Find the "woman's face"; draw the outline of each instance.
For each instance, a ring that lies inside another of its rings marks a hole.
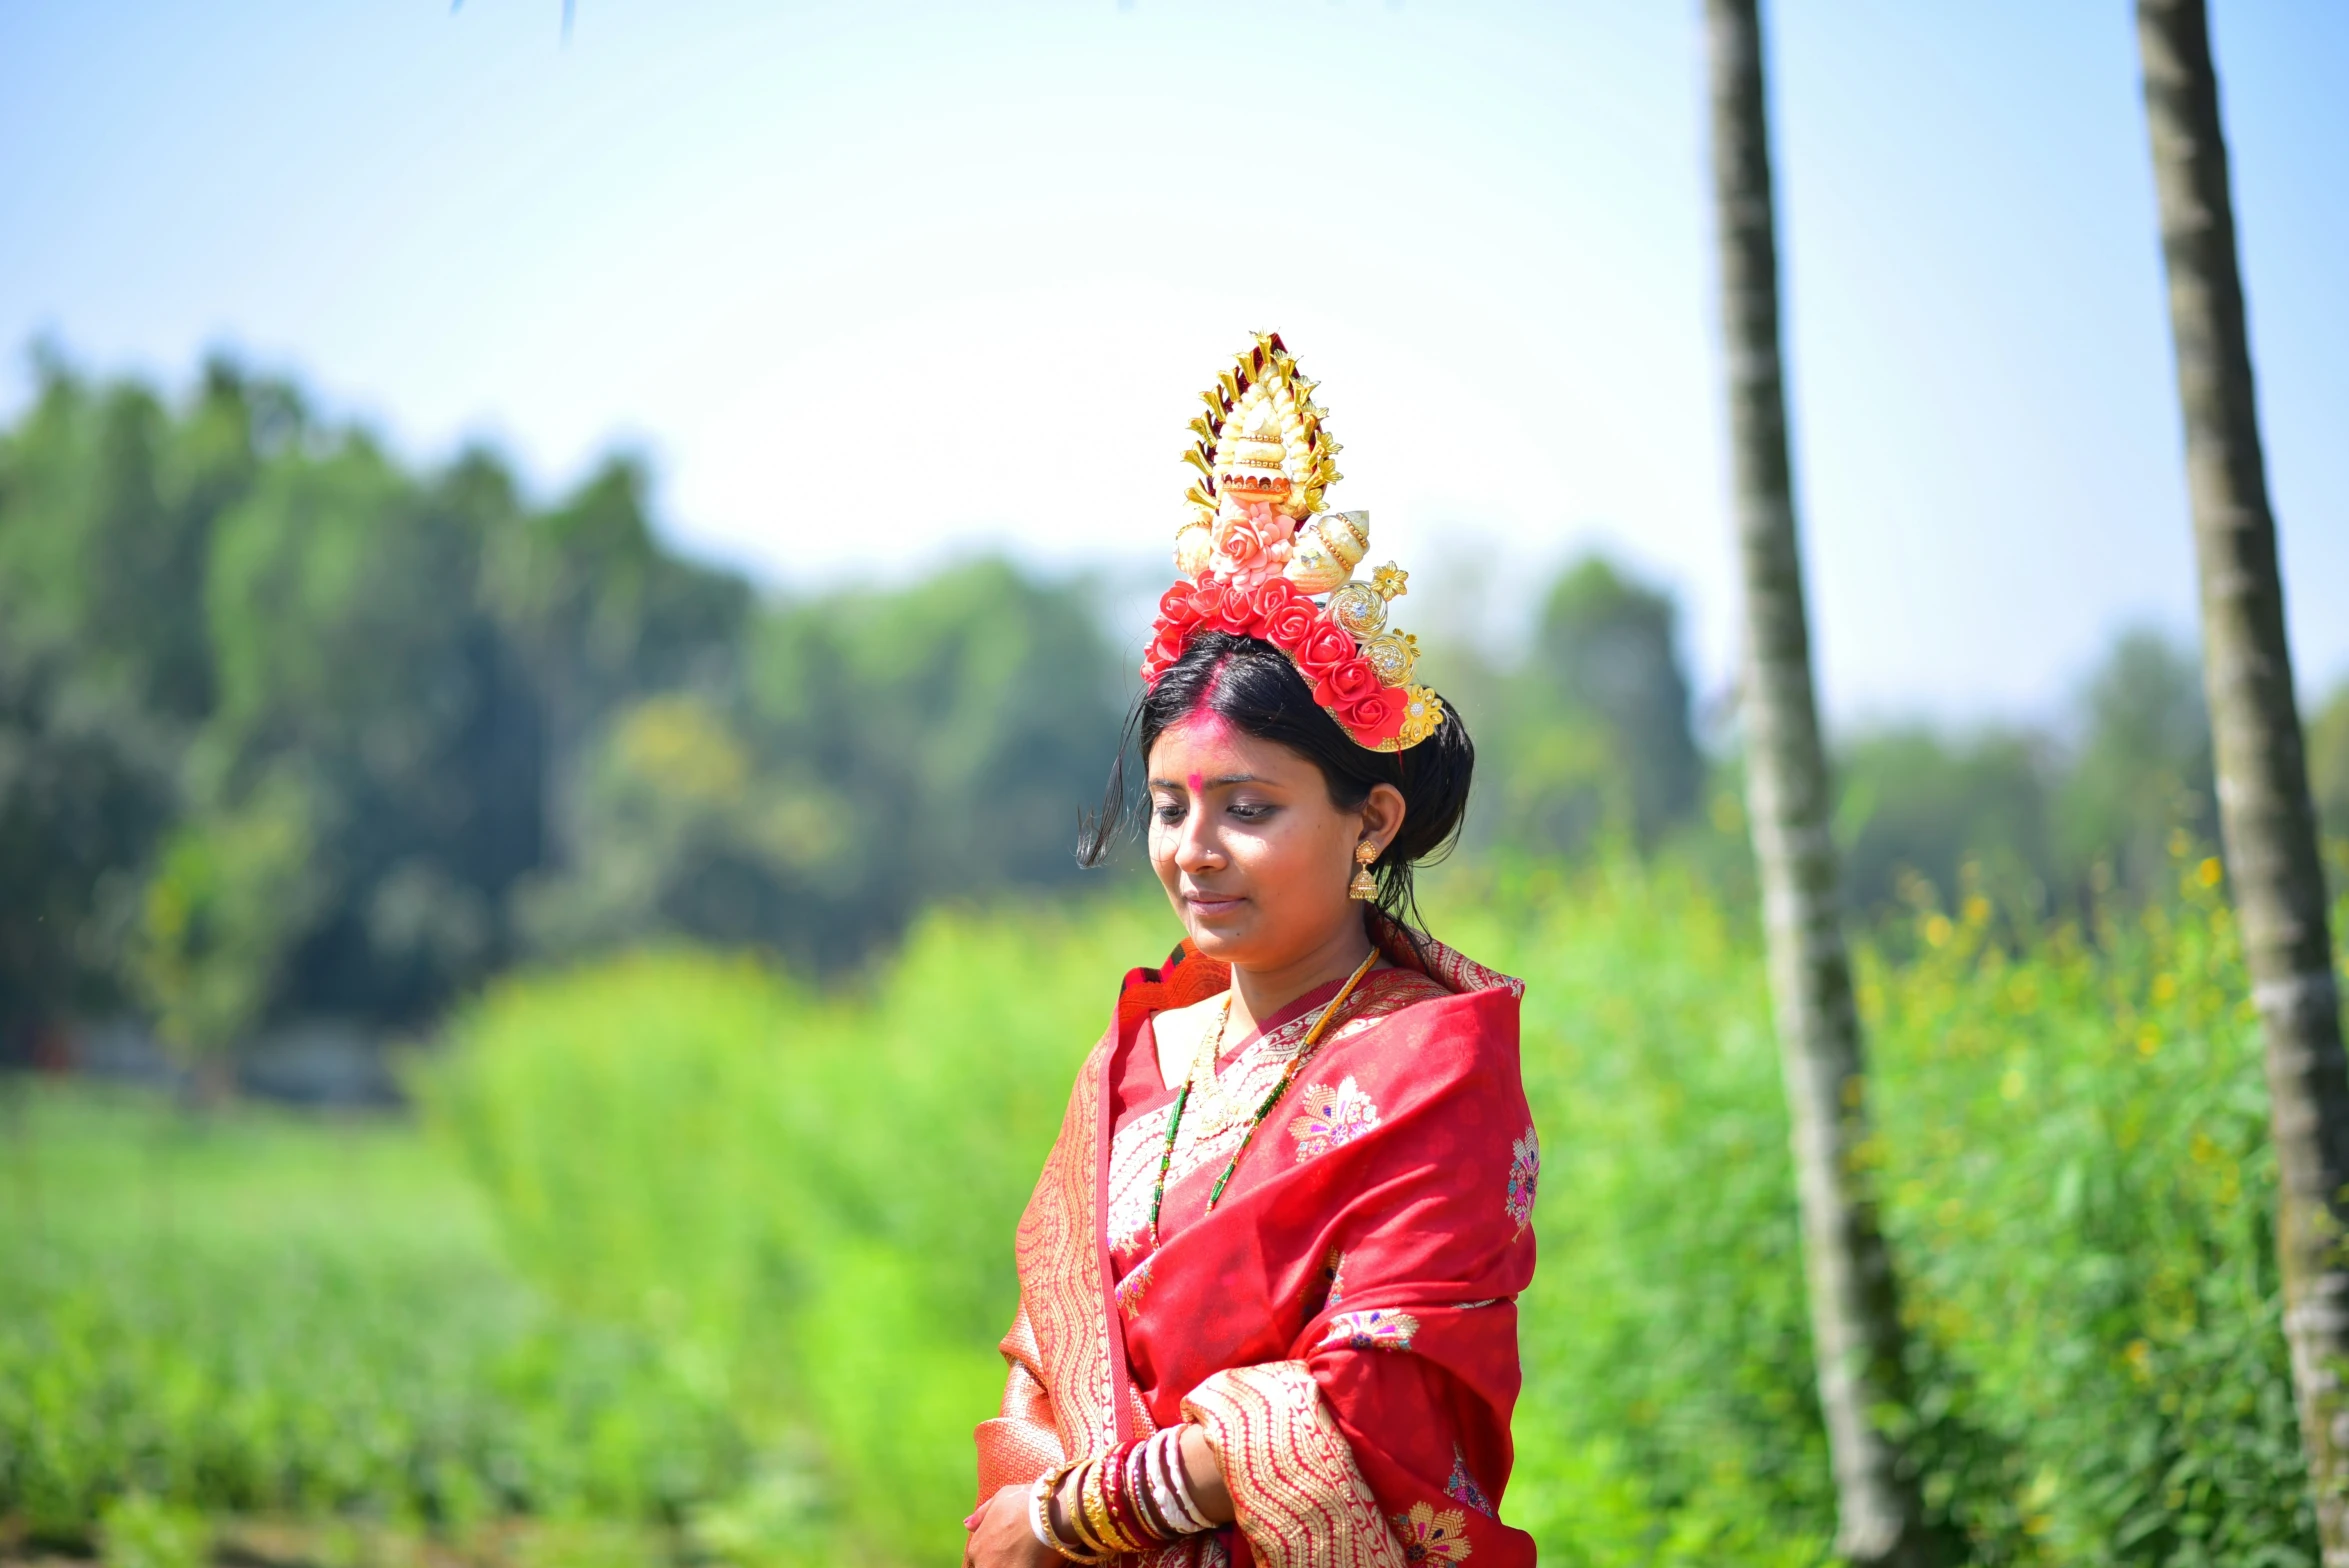
[[[1251,971],[1274,971],[1308,959],[1359,925],[1359,905],[1347,894],[1357,845],[1368,839],[1382,850],[1402,824],[1403,800],[1393,785],[1376,785],[1363,807],[1343,812],[1333,803],[1322,772],[1312,761],[1282,745],[1256,739],[1205,709],[1159,735],[1148,757],[1151,812],[1149,843],[1153,865],[1195,948],[1208,957]]]

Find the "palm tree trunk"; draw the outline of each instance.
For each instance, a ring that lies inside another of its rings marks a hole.
[[[2325,1563],[2349,1565],[2349,1403],[2343,1400],[2340,1369],[2349,1359],[2349,1275],[2340,1244],[2349,1176],[2349,1057],[2345,1057],[2318,842],[2287,643],[2275,530],[2266,487],[2215,77],[2203,0],[2139,0],[2139,37],[2173,328],[2200,586],[2205,680],[2215,745],[2221,827],[2264,1046],[2280,1181],[2277,1219],[2286,1334]]]
[[[1764,896],[1770,977],[1791,1119],[1820,1395],[1840,1508],[1836,1553],[1859,1568],[1935,1561],[1914,1473],[1876,1413],[1908,1405],[1904,1336],[1892,1263],[1856,1153],[1866,1134],[1863,1059],[1829,831],[1830,783],[1819,732],[1786,429],[1761,31],[1756,0],[1707,0],[1713,157],[1737,521],[1746,612],[1741,716],[1746,752],[1748,805]]]

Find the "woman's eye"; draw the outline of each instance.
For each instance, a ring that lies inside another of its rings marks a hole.
[[[1275,808],[1268,803],[1256,802],[1235,802],[1229,809],[1232,816],[1244,821],[1258,821],[1271,814]]]
[[[1161,801],[1154,807],[1154,814],[1158,822],[1165,824],[1172,824],[1180,821],[1184,814],[1184,805],[1179,801]]]

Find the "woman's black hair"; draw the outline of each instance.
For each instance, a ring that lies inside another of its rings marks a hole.
[[[1318,766],[1337,809],[1355,811],[1378,783],[1392,784],[1404,797],[1406,812],[1400,830],[1371,868],[1380,887],[1376,907],[1411,933],[1421,926],[1412,883],[1414,866],[1443,858],[1457,840],[1464,820],[1474,763],[1474,748],[1457,711],[1451,709],[1429,738],[1401,752],[1374,751],[1358,745],[1318,703],[1288,655],[1264,640],[1217,631],[1195,633],[1179,659],[1135,702],[1111,770],[1101,812],[1081,822],[1077,857],[1081,866],[1099,865],[1128,816],[1125,773],[1129,752],[1146,761],[1159,735],[1204,707],[1248,735],[1287,747]],[[1130,819],[1138,825],[1149,802],[1145,792]]]

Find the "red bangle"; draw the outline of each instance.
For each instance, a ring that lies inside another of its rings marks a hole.
[[[1145,1526],[1159,1542],[1171,1541],[1177,1536],[1158,1506],[1147,1475],[1152,1450],[1151,1442],[1145,1441],[1135,1445],[1126,1462],[1128,1487]]]
[[[1125,1550],[1140,1551],[1155,1543],[1154,1534],[1144,1525],[1131,1493],[1127,1462],[1138,1443],[1129,1441],[1113,1448],[1101,1460],[1104,1501],[1114,1528],[1124,1539]]]

